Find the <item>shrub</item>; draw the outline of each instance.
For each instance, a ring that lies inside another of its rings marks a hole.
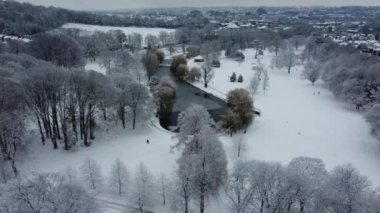
[[[165,53],[164,52],[160,50],[157,50],[154,52],[157,57],[158,60],[161,64],[165,58]]]
[[[179,65],[182,64],[188,65],[187,64],[187,60],[185,56],[182,55],[174,57],[173,62],[172,60],[171,68],[170,68],[173,73],[175,74]]]
[[[243,76],[241,75],[239,75],[238,80],[239,83],[242,83],[243,81]]]
[[[231,135],[239,130],[247,128],[254,120],[254,110],[253,101],[249,94],[249,92],[243,89],[236,89],[231,91],[227,95],[227,107],[225,112],[222,118],[221,123],[222,127],[228,131]]]
[[[200,68],[196,67],[193,67],[190,71],[188,75],[187,80],[191,82],[197,81],[201,78],[202,74]]]
[[[186,64],[181,64],[177,67],[176,72],[177,73],[175,73],[178,79],[183,80],[185,80],[189,74],[188,68]]]
[[[236,82],[236,77],[237,79],[236,74],[235,72],[231,75],[230,80],[232,82]]]

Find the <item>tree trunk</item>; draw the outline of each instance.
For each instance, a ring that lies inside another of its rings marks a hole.
[[[263,213],[264,207],[264,199],[261,199],[260,208],[260,213]]]
[[[136,124],[136,118],[137,114],[136,110],[138,109],[134,108],[133,111],[133,126],[132,124],[133,128],[134,131]]]
[[[304,212],[305,202],[304,200],[301,200],[299,206],[300,204],[300,210],[299,208],[300,213],[303,213]]]
[[[75,135],[76,139],[77,141],[78,139],[78,133],[77,129],[76,116],[76,112],[75,107],[73,104],[70,108],[71,119],[72,125],[72,129]]]
[[[18,170],[15,164],[15,159],[12,159],[11,164],[12,169],[15,176],[17,177],[19,175]]]
[[[56,105],[53,105],[52,108],[52,115],[53,127],[53,131],[54,131],[56,136],[59,140],[62,139],[60,134],[58,120],[58,116],[57,109]]]
[[[122,194],[122,185],[120,176],[119,174],[118,181],[119,194]]]
[[[119,111],[120,115],[119,115],[122,122],[122,125],[124,129],[126,128],[125,119],[125,115],[124,106],[120,106]]]
[[[67,122],[66,118],[63,118],[63,121],[61,122],[62,134],[63,134],[64,148],[65,150],[69,150],[71,148],[69,143],[69,139],[67,131]]]
[[[103,120],[106,121],[107,119],[107,108],[105,107],[104,106],[102,110],[103,114]]]
[[[84,119],[85,119],[83,124],[84,126],[84,145],[87,147],[91,145],[90,141],[88,140],[89,132],[90,130],[90,140],[91,138],[91,132],[93,128],[92,126],[91,128],[92,123],[91,125],[92,121],[91,121],[93,118],[93,111],[92,113],[93,106],[92,104],[88,104],[87,114],[85,115]]]
[[[189,181],[187,177],[186,182],[186,183],[184,187],[183,188],[184,194],[185,208],[184,213],[189,213],[189,197],[187,189],[188,181]]]
[[[185,44],[183,42],[182,45],[182,50],[184,55],[186,52],[185,48]]]
[[[90,116],[89,126],[90,132],[90,139],[93,140],[95,139],[95,136],[94,131],[96,123],[95,124],[95,119],[93,115],[93,113],[91,113]]]
[[[53,133],[53,136],[52,134],[51,139],[53,146],[54,149],[58,149],[57,139],[55,133]]]
[[[203,185],[201,186],[200,195],[200,213],[204,213],[205,205],[205,186]]]
[[[95,182],[93,178],[91,178],[91,185],[93,190],[96,190],[96,187]]]
[[[45,138],[42,127],[41,122],[38,116],[36,114],[36,117],[37,121],[40,134],[41,138],[42,144],[45,145]]]
[[[42,124],[44,128],[46,137],[48,138],[52,137],[51,136],[49,132],[49,126],[47,121],[43,116],[42,119]]]
[[[79,108],[80,114],[80,138],[83,139],[84,139],[85,122],[85,111],[84,106],[80,106],[80,110]]]

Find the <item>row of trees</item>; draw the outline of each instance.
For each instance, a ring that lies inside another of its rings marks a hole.
[[[376,212],[379,207],[378,202],[380,198],[379,192],[372,190],[368,179],[350,165],[338,166],[328,173],[322,160],[306,157],[295,158],[286,166],[276,163],[253,161],[237,161],[229,175],[227,176],[225,152],[213,129],[214,123],[205,109],[198,105],[192,105],[180,114],[178,122],[181,129],[177,137],[178,141],[175,147],[181,149],[182,153],[178,161],[177,177],[174,182],[175,188],[172,192],[179,201],[173,200],[172,208],[174,212],[191,212],[191,208],[195,208],[194,204],[199,204],[199,212],[205,212],[205,202],[214,196],[221,196],[232,212],[240,213],[251,212]]]
[[[327,171],[322,161],[318,159],[305,157],[299,157],[294,159],[286,166],[282,166],[281,164],[256,161],[238,161],[234,166],[226,185],[225,190],[230,208],[232,212],[240,213],[251,212],[377,212],[379,207],[378,202],[380,198],[379,192],[371,189],[368,179],[364,176],[360,175],[358,171],[350,165],[340,166],[335,168],[330,172]]]
[[[27,55],[0,54],[0,101],[0,140],[1,162],[4,172],[9,169],[13,170],[14,175],[18,175],[15,161],[26,148],[29,132],[26,126],[29,117],[35,121],[43,145],[50,139],[54,149],[58,149],[62,141],[64,150],[70,150],[81,140],[85,146],[91,146],[91,140],[95,139],[95,128],[101,123],[112,121],[120,121],[125,129],[128,120],[134,130],[139,122],[144,120],[151,115],[152,107],[152,99],[149,89],[146,85],[143,69],[139,64],[139,58],[135,58],[127,53],[119,51],[116,67],[112,67],[107,75],[92,71],[86,71],[80,68],[74,68],[58,67],[50,63],[36,59]],[[3,179],[9,179],[4,174]],[[122,60],[127,59],[128,63]]]
[[[216,196],[223,201],[223,206],[233,212],[240,213],[255,212],[377,212],[379,208],[380,191],[372,189],[369,180],[350,165],[338,166],[329,172],[321,160],[307,157],[298,157],[291,160],[289,164],[283,165],[278,163],[258,161],[237,161],[228,175],[226,167],[227,163],[222,144],[212,132],[191,132],[187,130],[178,135],[178,147],[183,151],[178,161],[177,175],[173,178],[169,178],[162,174],[156,178],[143,163],[138,166],[132,179],[125,164],[119,158],[114,161],[107,176],[103,176],[102,170],[99,164],[91,159],[86,159],[80,168],[80,179],[74,169],[68,169],[65,176],[58,173],[54,174],[35,174],[28,177],[9,180],[7,183],[1,183],[0,204],[2,211],[11,213],[16,212],[102,212],[100,205],[87,190],[102,191],[105,185],[115,193],[129,198],[127,205],[133,207],[139,212],[143,212],[159,204],[168,206],[172,212],[194,212],[197,207],[200,212],[206,212],[206,207],[211,198]],[[191,106],[181,115],[190,120],[182,123],[185,130],[196,121],[202,122],[199,127],[203,127],[209,131],[210,121],[195,113],[206,115],[204,110],[199,106]],[[190,134],[195,134],[196,138],[189,138]]]
[[[90,213],[98,213],[102,212],[100,206],[93,196],[77,181],[68,175],[57,174],[34,174],[28,177],[20,178],[9,181],[7,184],[0,184],[0,206],[1,212],[8,213],[25,212],[42,212],[47,213],[60,212],[73,213],[77,212]]]
[[[342,47],[332,42],[326,41],[322,44],[316,43],[314,39],[311,39],[307,45],[304,54],[307,61],[306,64],[305,75],[313,84],[320,76],[326,83],[328,87],[333,93],[337,97],[351,103],[359,111],[363,111],[367,120],[371,125],[375,135],[380,136],[380,130],[379,115],[378,111],[380,102],[380,73],[379,75],[380,64],[377,58],[375,57],[360,53],[356,50],[350,47]]]

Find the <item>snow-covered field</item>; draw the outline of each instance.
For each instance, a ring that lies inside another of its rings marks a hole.
[[[322,159],[328,169],[332,169],[334,166],[351,163],[363,174],[369,177],[374,186],[380,186],[380,170],[379,141],[369,134],[370,128],[361,115],[353,110],[352,106],[337,101],[329,91],[323,86],[323,82],[318,82],[313,86],[301,76],[303,66],[295,66],[289,76],[286,70],[272,69],[270,66],[272,55],[266,51],[264,56],[260,59],[269,73],[269,90],[264,93],[260,90],[254,98],[254,105],[262,111],[262,116],[257,118],[244,137],[247,145],[247,150],[244,154],[244,158],[251,159],[282,162],[287,163],[296,156],[308,156]],[[253,66],[258,63],[254,57],[254,50],[249,49],[244,52],[246,60],[241,63],[221,56],[221,67],[215,69],[215,75],[207,91],[221,97],[225,97],[229,90],[236,88],[247,88],[251,79],[254,75]],[[231,83],[228,78],[234,73],[243,75],[244,83]],[[231,156],[233,148],[231,138],[223,135],[222,139]],[[205,89],[202,82],[194,84],[200,88]],[[188,66],[197,66],[191,59]]]
[[[261,60],[268,70],[270,88],[264,95],[261,90],[254,98],[255,106],[261,110],[262,116],[257,118],[244,137],[248,148],[243,153],[243,158],[288,163],[292,158],[300,156],[308,156],[322,159],[329,170],[336,166],[351,163],[363,174],[368,176],[374,187],[380,186],[380,170],[379,141],[370,135],[369,127],[360,114],[354,111],[351,107],[336,100],[330,92],[324,88],[322,82],[317,82],[314,87],[307,81],[301,77],[302,66],[295,67],[289,76],[285,70],[272,69],[268,67],[272,56],[267,51]],[[143,128],[135,131],[118,129],[107,132],[99,133],[92,146],[68,153],[62,150],[53,151],[50,144],[43,147],[39,144],[33,147],[29,156],[20,166],[20,170],[28,173],[36,171],[41,172],[49,172],[63,170],[69,167],[78,169],[83,160],[90,157],[97,161],[102,167],[105,176],[109,173],[110,167],[114,160],[118,158],[125,162],[132,174],[140,162],[144,162],[156,176],[163,172],[170,176],[174,175],[178,153],[171,153],[170,148],[175,142],[173,134],[165,131],[155,125],[150,124]],[[252,67],[255,62],[253,49],[244,51],[246,60],[240,64],[236,61],[221,57],[221,68],[215,69],[215,76],[207,91],[222,97],[230,90],[236,88],[246,88],[251,78],[254,74]],[[229,158],[229,165],[232,165],[236,158],[231,137],[224,135],[220,135]],[[244,75],[244,83],[229,83],[229,77],[233,72]],[[195,84],[203,89],[202,82]],[[146,139],[150,139],[150,145],[146,144]],[[188,62],[191,67],[192,62]]]
[[[126,164],[132,175],[140,163],[144,163],[151,171],[154,175],[158,176],[161,172],[169,174],[175,169],[176,160],[178,157],[177,153],[172,153],[170,147],[176,143],[173,138],[173,134],[161,128],[158,124],[154,124],[149,121],[145,127],[133,130],[129,127],[123,130],[120,123],[117,126],[111,125],[112,130],[108,127],[103,127],[102,132],[98,132],[95,139],[90,147],[80,147],[73,151],[67,152],[63,150],[53,150],[52,146],[49,142],[43,147],[39,141],[31,147],[30,154],[26,160],[20,165],[20,169],[27,174],[33,172],[54,172],[65,171],[68,167],[77,171],[84,160],[90,158],[98,162],[102,168],[102,172],[106,179],[112,164],[118,157]],[[149,138],[150,144],[145,143]]]
[[[73,23],[67,23],[62,26],[62,28],[69,29],[79,29],[83,31],[85,32],[83,33],[90,33],[90,34],[96,31],[99,31],[106,32],[110,30],[120,30],[124,32],[126,34],[138,33],[142,35],[143,39],[145,39],[146,35],[151,34],[155,36],[158,36],[161,31],[164,31],[169,33],[174,32],[175,32],[175,29],[161,28],[156,28],[136,27],[120,27],[108,26],[92,25]]]
[[[85,70],[90,70],[95,71],[101,73],[105,75],[106,73],[106,69],[104,67],[100,66],[100,64],[96,62],[87,62],[85,66]]]

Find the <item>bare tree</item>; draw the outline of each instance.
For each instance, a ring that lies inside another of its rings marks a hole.
[[[205,212],[205,206],[208,196],[217,194],[221,186],[224,184],[227,177],[227,164],[226,155],[220,141],[217,137],[216,134],[212,132],[205,132],[197,135],[193,141],[197,143],[198,147],[194,146],[190,144],[186,146],[178,162],[180,169],[187,169],[192,168],[191,175],[189,179],[191,188],[190,188],[198,198],[200,203],[199,209],[201,213]]]
[[[142,62],[144,66],[148,76],[148,81],[156,71],[158,67],[159,63],[159,61],[157,55],[149,51],[147,51],[147,53],[143,56],[142,61]]]
[[[4,161],[2,158],[0,161],[0,184],[4,184],[11,180],[11,179],[15,177],[14,172],[12,170],[11,163],[8,161]]]
[[[278,57],[278,66],[280,67],[284,67],[287,69],[288,73],[289,75],[291,71],[291,70],[296,64],[296,59],[297,59],[296,55],[294,51],[294,47],[287,42],[283,45],[283,46]]]
[[[150,105],[151,107],[151,98],[149,94],[149,90],[146,86],[141,83],[140,83],[133,81],[130,83],[127,88],[126,97],[126,105],[131,109],[132,117],[131,115],[132,121],[132,128],[135,129],[136,127],[136,123],[137,123],[139,119],[144,120],[150,115],[151,110]]]
[[[299,157],[293,159],[289,164],[287,169],[288,195],[293,195],[292,199],[296,200],[298,203],[299,212],[304,212],[309,210],[312,205],[312,203],[316,203],[315,198],[321,187],[323,182],[327,176],[327,172],[324,163],[319,159],[312,158],[306,157]]]
[[[191,157],[182,155],[181,158],[181,163],[179,163],[177,171],[178,181],[176,182],[176,186],[177,186],[174,192],[174,198],[172,198],[171,204],[171,208],[176,210],[178,211],[182,211],[182,209],[184,213],[189,213],[190,211],[190,198],[192,194],[191,187],[191,183],[192,171],[194,170],[194,166],[189,158]],[[182,199],[178,199],[179,196]]]
[[[169,36],[170,36],[168,32],[164,31],[160,31],[159,36],[158,36],[161,43],[164,47],[168,45],[167,44],[169,43]]]
[[[257,71],[250,81],[248,88],[251,94],[252,99],[253,97],[257,92],[259,88],[261,80],[260,81],[260,76],[258,72]]]
[[[64,177],[59,174],[35,174],[27,178],[21,178],[9,183],[4,189],[0,195],[0,208],[5,212],[31,212],[35,213],[42,212],[63,212],[67,213],[86,212],[100,213],[101,212],[99,204],[96,201],[85,189],[78,184],[69,181]]]
[[[204,83],[205,89],[206,87],[207,89],[208,85],[214,76],[214,73],[212,69],[212,56],[209,54],[205,54],[207,55],[203,55],[203,57],[204,61],[202,65],[202,69],[203,71],[202,76]]]
[[[239,133],[241,134],[236,134],[233,139],[234,147],[236,150],[238,159],[241,155],[242,151],[244,151],[246,148],[246,141],[244,135],[245,134]]]
[[[256,187],[250,183],[252,183],[251,178],[252,178],[251,173],[251,166],[249,162],[237,161],[234,166],[232,172],[229,177],[227,185],[225,187],[225,192],[231,203],[231,207],[234,213],[245,213],[250,211],[252,207],[252,200],[254,199]]]
[[[350,165],[336,167],[334,170],[333,170],[326,183],[327,196],[329,209],[336,212],[348,212],[350,213],[360,211],[365,204],[364,198],[369,189],[369,182],[367,178],[359,174],[357,170]]]
[[[89,158],[85,160],[80,168],[84,181],[88,182],[91,188],[94,190],[101,185],[102,181],[102,177],[100,165],[95,161]]]
[[[170,182],[166,175],[163,173],[161,173],[160,176],[159,180],[161,188],[160,186],[160,192],[162,199],[162,204],[165,205],[166,205],[168,197],[168,195],[170,191]]]
[[[319,79],[320,75],[321,74],[319,69],[320,69],[317,65],[315,61],[308,61],[305,66],[303,73],[303,74],[307,80],[309,80],[313,86],[315,82]]]
[[[207,44],[203,44],[201,48],[200,53],[204,61],[202,65],[203,75],[203,79],[205,88],[207,88],[214,75],[212,63],[220,57],[220,52],[216,44],[212,43],[205,43]]]
[[[167,46],[167,50],[168,50],[170,55],[171,55],[175,52],[175,48],[176,42],[175,33],[170,33],[168,38],[166,46]]]
[[[192,146],[196,149],[200,148],[196,136],[200,135],[204,132],[212,132],[212,127],[210,127],[214,125],[214,122],[207,111],[202,105],[192,104],[179,114],[178,119],[178,126],[180,130],[179,134],[177,135],[178,139],[178,143],[173,147],[178,148],[182,146]]]
[[[191,37],[191,33],[189,28],[180,28],[176,30],[175,35],[178,43],[181,44],[183,53],[184,55],[186,50],[186,46],[190,41]]]
[[[26,146],[25,135],[25,125],[24,102],[21,86],[17,83],[12,80],[8,79],[0,78],[0,159],[3,168],[2,169],[5,174],[8,161],[10,164],[12,169],[15,176],[17,176],[19,172],[16,166],[16,160],[20,152],[24,150]]]
[[[153,191],[153,181],[152,176],[146,167],[142,162],[137,169],[134,180],[134,187],[132,192],[131,199],[137,206],[139,210],[140,213],[144,213],[147,206],[151,205],[153,198],[152,189]]]
[[[269,77],[268,72],[265,68],[264,70],[263,75],[262,79],[263,77],[262,88],[264,95],[265,93],[269,88]]]
[[[149,35],[146,35],[145,40],[146,46],[147,44],[148,49],[158,48],[159,46],[159,39],[155,36],[151,34],[147,34]]]
[[[118,158],[115,161],[111,168],[111,170],[109,178],[109,182],[111,186],[117,189],[119,194],[125,193],[126,191],[127,185],[128,185],[130,181],[129,177],[129,173],[125,164]]]
[[[227,177],[227,172],[226,168],[227,162],[225,153],[221,143],[211,126],[213,122],[210,118],[210,116],[204,107],[199,105],[194,104],[181,113],[178,120],[180,127],[180,133],[178,136],[179,143],[178,141],[177,147],[184,144],[184,149],[178,163],[179,167],[178,172],[181,182],[183,191],[189,189],[199,198],[200,204],[199,208],[201,213],[205,212],[205,204],[206,200],[209,195],[215,195],[224,183]],[[184,211],[188,211],[188,197],[184,197],[187,204]],[[190,194],[186,191],[185,195]]]
[[[127,44],[132,53],[135,53],[135,51],[140,50],[142,47],[142,43],[143,39],[141,34],[135,33],[128,35],[127,38]]]

